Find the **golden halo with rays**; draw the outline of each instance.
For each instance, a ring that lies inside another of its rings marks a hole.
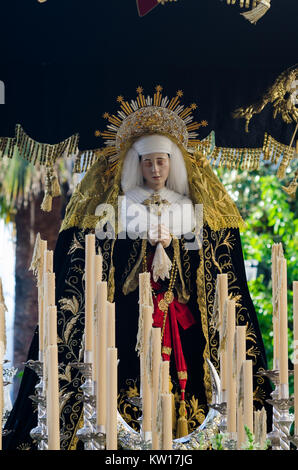
[[[129,139],[138,137],[143,135],[155,133],[167,134],[173,137],[187,149],[195,146],[200,143],[197,131],[200,127],[207,127],[209,123],[205,120],[198,122],[194,121],[193,112],[198,107],[195,102],[186,107],[180,102],[184,92],[180,89],[172,99],[162,95],[163,89],[161,85],[157,85],[153,96],[145,96],[143,87],[139,85],[136,89],[137,95],[136,99],[127,102],[121,94],[117,98],[117,103],[119,103],[120,107],[116,114],[104,113],[103,117],[108,123],[105,131],[95,130],[95,137],[102,137],[106,146],[105,152],[111,161],[115,161],[119,152],[123,149],[125,144]]]

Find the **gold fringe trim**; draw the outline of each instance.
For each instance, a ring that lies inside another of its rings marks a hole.
[[[45,165],[49,164],[53,167],[56,161],[63,157],[71,157],[75,155],[75,160],[73,173],[85,173],[98,161],[106,161],[105,178],[109,179],[116,172],[124,150],[127,150],[131,143],[122,150],[112,162],[110,156],[112,150],[108,148],[79,151],[78,146],[79,137],[77,133],[56,144],[48,144],[35,141],[25,133],[21,125],[17,123],[14,137],[0,137],[0,158],[22,158],[35,165]],[[294,151],[290,146],[281,143],[265,133],[263,148],[241,148],[215,147],[215,134],[212,130],[207,137],[201,140],[195,139],[189,141],[189,150],[190,154],[196,151],[204,156],[212,167],[224,167],[228,169],[247,170],[258,170],[263,159],[269,164],[270,158],[264,157],[264,149],[272,154],[271,164],[283,154],[282,167],[277,177],[282,177],[287,166],[294,157]],[[258,108],[251,110],[250,111],[240,108],[233,113],[235,118],[245,117],[248,132],[248,124],[254,113],[260,112]],[[294,75],[297,71],[289,69],[278,78],[274,87],[279,90],[282,82],[284,90],[289,80],[283,85],[284,74],[288,73]],[[57,175],[54,175],[52,184],[53,188],[53,194],[58,194]],[[284,109],[280,103],[280,96],[274,101],[279,104],[275,111],[275,115]],[[293,120],[298,120],[297,111],[293,110]],[[283,119],[291,119],[288,110]],[[269,102],[270,98],[265,97],[263,107]],[[201,165],[202,161],[197,160],[197,166]],[[51,203],[47,202],[48,208]],[[168,135],[174,141],[173,137]]]
[[[55,144],[40,143],[28,136],[20,124],[17,124],[15,128],[15,136],[11,138],[9,137],[0,137],[0,157],[6,156],[11,159],[15,153],[22,158],[35,165],[35,164],[46,165],[48,157],[49,159],[54,162],[63,156],[69,157],[76,153],[79,139],[79,134],[74,134],[63,141]]]
[[[251,10],[247,12],[243,13],[241,13],[242,16],[253,24],[256,24],[258,20],[264,16],[270,8],[271,7],[270,0],[261,0],[260,3]]]

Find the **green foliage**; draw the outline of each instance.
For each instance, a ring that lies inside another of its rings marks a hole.
[[[226,172],[221,169],[217,170],[217,174],[236,203],[247,225],[246,230],[241,233],[244,258],[248,260],[253,259],[259,261],[257,279],[248,282],[250,293],[256,309],[268,360],[268,366],[272,368],[272,293],[271,270],[271,251],[273,243],[282,243],[284,254],[287,261],[288,301],[289,355],[293,353],[292,341],[293,319],[293,296],[292,289],[293,281],[298,279],[298,266],[297,262],[298,242],[298,200],[289,197],[287,193],[282,189],[283,182],[278,179],[272,170],[268,168],[252,172]]]
[[[212,440],[212,449],[215,450],[224,450],[224,446],[223,446],[225,435],[222,433],[217,433]]]

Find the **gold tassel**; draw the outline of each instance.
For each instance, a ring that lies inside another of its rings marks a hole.
[[[57,172],[55,171],[53,171],[51,185],[52,183],[52,195],[53,197],[57,197],[61,195],[61,190],[60,185],[58,179]]]
[[[61,195],[60,185],[59,185],[57,173],[54,170],[52,166],[48,166],[46,169],[46,177],[45,192],[43,200],[41,205],[41,209],[46,212],[50,212],[52,209],[52,201],[53,197],[56,197]]]
[[[30,267],[29,266],[29,271],[33,271],[34,275],[37,275],[41,255],[40,250],[40,243],[41,239],[40,234],[39,232],[36,237],[35,245],[34,247],[33,254]]]
[[[253,24],[256,24],[259,19],[265,15],[271,6],[270,4],[270,0],[261,0],[259,4],[256,7],[249,11],[241,14],[243,16],[249,21]]]
[[[52,208],[52,197],[49,193],[45,193],[41,206],[41,209],[46,212],[51,212]]]
[[[188,426],[187,419],[186,415],[187,415],[185,402],[186,401],[182,400],[180,402],[179,412],[179,416],[177,426],[177,433],[176,437],[179,438],[183,437],[187,435],[188,435]]]
[[[282,188],[290,197],[295,198],[297,188],[298,184],[297,182],[298,174],[298,169],[295,173],[295,177],[294,178],[286,188],[286,186],[282,186]]]

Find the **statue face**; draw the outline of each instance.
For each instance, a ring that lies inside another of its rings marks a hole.
[[[168,154],[164,153],[153,153],[142,156],[141,161],[141,167],[143,176],[147,186],[152,189],[156,190],[160,189],[164,187],[169,174],[170,166],[170,159]]]

